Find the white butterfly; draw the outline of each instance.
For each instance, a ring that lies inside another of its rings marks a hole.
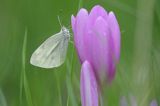
[[[70,39],[70,35],[69,30],[65,27],[64,26],[62,27],[60,32],[50,37],[39,46],[32,55],[30,61],[30,62],[32,65],[44,68],[52,68],[57,67],[63,64],[65,60],[66,55],[67,53],[68,43]]]

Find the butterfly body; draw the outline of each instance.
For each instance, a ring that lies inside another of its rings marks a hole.
[[[61,34],[62,32],[65,37],[66,38],[70,39],[70,34],[68,29],[67,28],[63,26],[61,30]]]

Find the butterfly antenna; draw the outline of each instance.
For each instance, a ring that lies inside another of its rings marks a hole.
[[[61,21],[59,16],[59,14],[57,17],[60,25],[62,29],[62,27]]]

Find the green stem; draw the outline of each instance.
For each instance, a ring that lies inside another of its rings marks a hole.
[[[151,75],[150,77],[150,72],[151,66],[150,68],[151,56],[152,40],[153,22],[153,17],[155,0],[138,0],[137,18],[135,35],[134,50],[135,54],[134,52],[133,70],[133,80],[136,87],[134,88],[133,89],[134,92],[137,100],[138,100],[138,104],[143,104],[143,106],[146,106],[149,98],[149,96],[144,94],[150,91],[150,81]],[[144,96],[146,98],[145,101],[143,100]],[[145,6],[144,4],[145,2]]]
[[[72,53],[71,58],[71,64],[68,59],[67,61],[67,69],[68,71],[67,72],[66,81],[68,93],[67,104],[68,106],[69,104],[69,100],[71,100],[71,102],[73,106],[77,106],[77,102],[75,97],[72,84],[73,71],[74,57],[73,59],[74,55],[74,44],[72,50],[71,55]],[[82,8],[83,4],[83,0],[79,0],[78,9],[79,10]],[[69,98],[70,96],[70,99]]]
[[[7,104],[6,99],[2,91],[2,89],[0,89],[0,106],[7,106]]]
[[[67,106],[69,106],[69,95],[67,98]]]
[[[79,0],[78,9],[79,11],[83,6],[83,0]]]
[[[67,61],[67,70],[66,81],[68,93],[69,96],[72,104],[72,106],[77,106],[77,102],[76,99],[73,88],[72,83],[72,82],[71,78],[72,80],[71,75],[71,66],[70,68],[71,63],[70,65],[68,58]]]
[[[23,75],[23,70],[21,71],[20,82],[20,89],[19,102],[20,100],[19,106],[22,106],[22,101],[23,89],[23,78],[24,80]]]
[[[25,70],[26,72],[26,62],[25,58],[26,60],[26,55],[27,41],[27,29],[25,29],[25,33],[24,38],[22,52],[22,70],[21,75],[20,90],[20,106],[22,103],[22,93],[23,85],[24,87],[26,98],[28,105],[29,106],[33,106],[33,104],[30,91],[29,85],[27,79],[26,74]]]
[[[73,72],[74,60],[74,45],[72,46],[72,50],[71,55],[72,53],[71,58],[71,82],[73,77]]]
[[[59,77],[56,69],[55,73],[56,71],[55,75],[57,82],[57,86],[59,99],[59,105],[62,106],[62,102],[61,93],[60,84]]]

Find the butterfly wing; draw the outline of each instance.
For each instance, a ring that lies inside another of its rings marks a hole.
[[[60,62],[58,62],[62,64],[65,60],[67,52],[69,39],[68,38],[64,38],[66,39],[63,39],[63,41],[61,41],[59,49],[60,50],[59,54],[60,52],[59,56],[60,54]]]
[[[39,67],[46,68],[52,68],[57,67],[64,63],[67,50],[68,46],[68,40],[65,40],[65,37],[63,35],[62,31],[50,37],[43,43],[38,48],[32,55],[30,61],[31,64]],[[64,45],[65,43],[66,45],[66,46]]]

